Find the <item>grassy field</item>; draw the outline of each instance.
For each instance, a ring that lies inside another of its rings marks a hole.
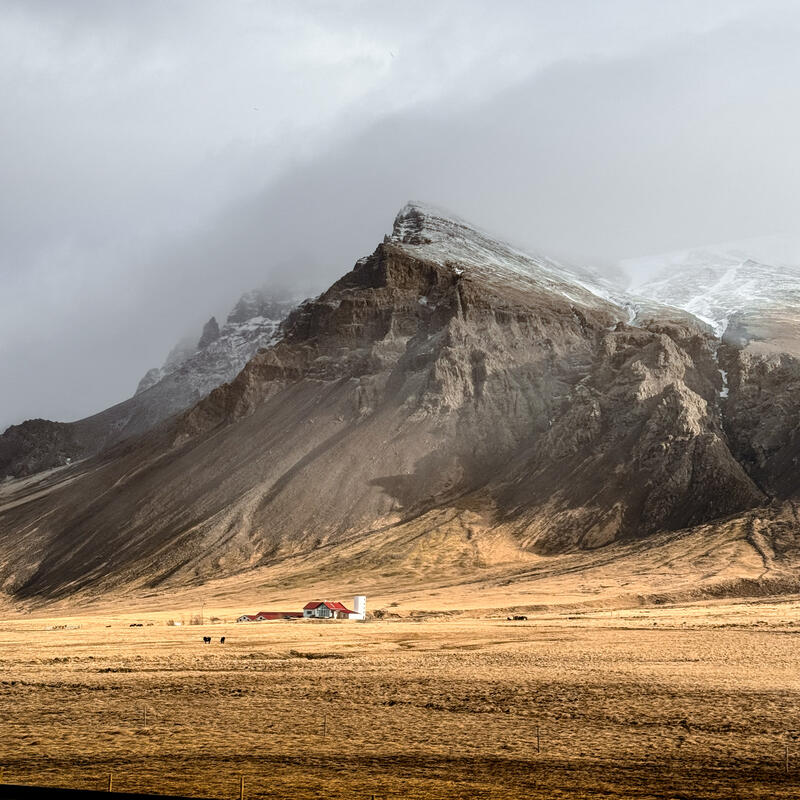
[[[526,622],[429,616],[416,621],[224,623],[168,628],[166,614],[98,614],[54,619],[16,618],[0,624],[0,763],[5,781],[101,789],[112,771],[117,791],[148,791],[214,797],[237,797],[239,776],[244,775],[246,797],[317,798],[608,798],[797,798],[800,794],[800,603],[761,602],[606,613],[539,616]],[[226,609],[210,609],[205,614],[226,617]]]

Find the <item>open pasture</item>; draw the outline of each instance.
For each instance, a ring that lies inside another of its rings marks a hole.
[[[162,615],[136,617],[144,626],[132,628],[126,616],[82,616],[56,620],[16,619],[0,624],[0,762],[5,782],[103,789],[111,771],[115,790],[220,797],[238,797],[239,776],[245,776],[245,797],[294,798],[608,798],[795,798],[800,796],[800,615],[796,606],[776,604],[709,613],[687,608],[610,614],[533,617],[526,622],[467,618],[319,623],[302,621],[167,627]],[[57,624],[81,628],[47,629]]]

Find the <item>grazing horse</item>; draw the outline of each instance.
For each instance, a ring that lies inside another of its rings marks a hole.
[[[220,638],[220,643],[223,644],[225,643],[225,637],[224,636]]]
[[[203,643],[206,644],[210,644],[211,642],[211,637],[209,636],[204,636],[203,639]]]

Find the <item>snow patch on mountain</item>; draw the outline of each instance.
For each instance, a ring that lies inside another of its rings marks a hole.
[[[746,243],[735,243],[623,261],[621,265],[629,274],[640,277],[631,287],[632,291],[651,300],[680,308],[694,315],[711,326],[717,336],[723,337],[734,315],[775,309],[800,310],[800,265],[785,263],[769,263],[759,260],[743,248]],[[764,250],[766,240],[754,240]]]

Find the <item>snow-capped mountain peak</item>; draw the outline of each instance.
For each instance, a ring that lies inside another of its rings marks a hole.
[[[473,272],[490,283],[535,285],[542,289],[562,295],[572,301],[585,305],[595,305],[599,300],[619,305],[619,288],[605,277],[591,270],[575,267],[542,255],[526,252],[495,237],[450,212],[416,201],[411,201],[402,208],[395,218],[392,234],[385,241],[401,246],[415,256],[452,268],[468,275]]]

